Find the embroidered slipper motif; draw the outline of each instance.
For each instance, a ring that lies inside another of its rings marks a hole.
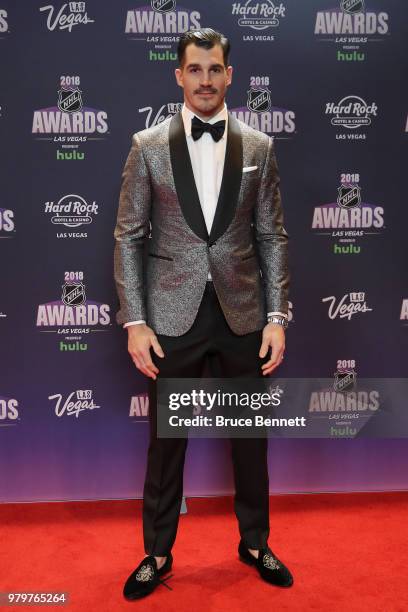
[[[264,566],[270,569],[279,569],[280,565],[278,561],[269,553],[265,553],[263,557],[263,562]]]
[[[143,564],[137,573],[135,577],[136,581],[146,582],[152,579],[153,575],[153,570],[152,566],[148,564]]]

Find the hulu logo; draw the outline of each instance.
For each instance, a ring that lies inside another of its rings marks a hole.
[[[365,59],[365,53],[357,52],[358,51],[348,52],[343,52],[339,50],[337,52],[337,60],[340,61],[364,61]]]
[[[83,160],[85,156],[85,152],[80,152],[75,150],[71,151],[63,151],[57,150],[57,157],[56,155],[57,160]]]
[[[341,428],[337,428],[332,426],[330,429],[330,436],[333,437],[354,437],[357,433],[357,429],[351,427],[347,426]]]
[[[60,341],[59,345],[60,351],[86,351],[88,346],[86,343],[80,343],[79,341],[73,342],[66,342]]]
[[[334,244],[333,247],[333,253],[336,254],[357,254],[361,252],[361,246],[356,246],[352,244],[349,244],[345,246]]]
[[[164,52],[155,52],[151,50],[149,52],[149,60],[154,61],[160,61],[177,60],[177,53],[173,53],[167,50]]]

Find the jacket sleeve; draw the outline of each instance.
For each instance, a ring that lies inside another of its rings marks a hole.
[[[289,236],[283,225],[283,212],[279,187],[280,179],[272,138],[268,137],[267,151],[254,212],[254,229],[266,299],[267,312],[278,311],[288,314],[288,296],[290,276],[288,266],[288,244]]]
[[[150,226],[151,190],[149,172],[144,158],[140,136],[137,132],[132,138],[132,145],[126,161],[122,175],[122,180],[116,224],[114,232],[115,243],[114,252],[114,277],[120,304],[120,308],[116,315],[116,320],[118,324],[147,318],[145,299],[144,272],[143,268],[144,252],[144,243],[149,234]]]

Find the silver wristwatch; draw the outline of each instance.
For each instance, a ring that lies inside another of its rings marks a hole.
[[[288,321],[285,317],[277,315],[271,315],[267,317],[268,324],[269,323],[276,323],[283,326],[285,330],[288,326]]]

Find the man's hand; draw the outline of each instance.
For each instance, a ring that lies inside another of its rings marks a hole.
[[[281,362],[283,358],[285,347],[285,332],[283,326],[276,323],[268,323],[263,330],[261,347],[258,356],[262,358],[266,356],[270,347],[272,348],[271,356],[269,360],[262,365],[263,375],[270,374]]]
[[[128,351],[133,361],[138,369],[147,376],[156,380],[156,375],[159,371],[152,361],[150,350],[150,346],[159,357],[164,357],[164,353],[153,330],[145,324],[135,324],[127,327],[128,331]]]

